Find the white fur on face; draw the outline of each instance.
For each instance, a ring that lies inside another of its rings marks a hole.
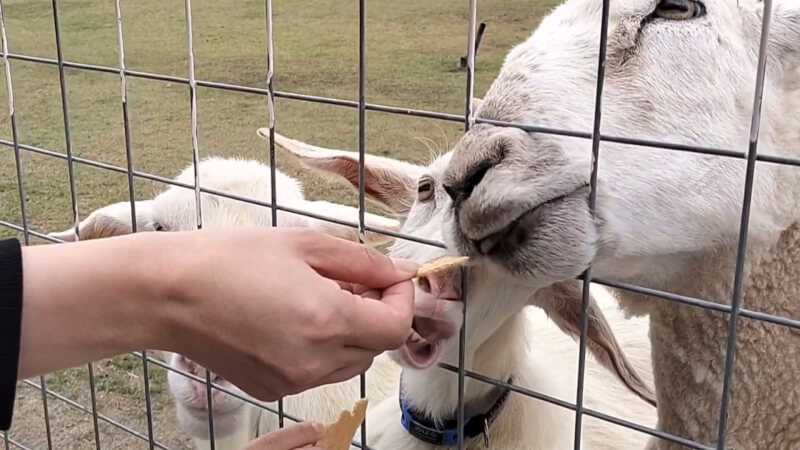
[[[208,438],[208,407],[207,388],[205,383],[188,378],[181,374],[169,370],[168,375],[168,382],[171,394],[175,400],[178,420],[182,428],[194,437]],[[219,390],[213,388],[212,396],[215,436],[222,438],[232,433],[239,428],[247,425],[249,411],[246,402]],[[197,376],[204,380],[206,374],[206,369],[185,357],[173,352],[170,356],[170,365],[174,368]],[[212,381],[224,388],[242,395],[246,395],[234,385],[212,373]]]
[[[467,352],[472,355],[506,320],[525,306],[535,291],[534,287],[520,282],[492,265],[482,265],[468,268],[466,288],[469,305],[467,319]],[[401,229],[402,234],[422,237],[426,239],[442,242],[449,248],[454,248],[449,240],[450,235],[443,232],[452,226],[452,215],[449,210],[452,201],[443,189],[441,181],[444,170],[452,155],[451,151],[440,157],[427,168],[423,177],[432,180],[434,187],[434,195],[426,201],[415,201]],[[453,251],[398,238],[390,249],[390,256],[422,263],[446,255],[454,255]],[[457,365],[458,346],[457,339],[452,338],[443,345],[441,361]],[[460,308],[454,308],[449,316],[455,326],[459,329],[463,323]],[[396,352],[391,352],[392,358],[400,364],[405,364]]]
[[[600,150],[596,218],[592,221],[588,208],[588,185],[591,169],[591,140],[530,133],[480,124],[472,129],[456,147],[443,179],[459,199],[453,210],[457,220],[451,236],[459,251],[485,255],[514,274],[542,284],[577,276],[593,261],[596,275],[623,278],[672,276],[680,266],[680,255],[735,242],[738,232],[745,173],[745,160],[602,142]],[[601,132],[605,134],[741,150],[747,149],[756,70],[761,5],[751,1],[705,0],[706,16],[677,22],[649,17],[658,2],[648,0],[612,1]],[[601,8],[601,0],[571,0],[554,10],[529,39],[512,50],[476,115],[480,118],[527,123],[581,131],[592,130]],[[800,9],[795,2],[783,1],[776,6],[758,152],[797,157],[800,125],[799,93],[790,78],[800,59]],[[797,172],[775,164],[757,165],[749,234],[752,241],[771,241],[799,216],[797,200],[800,189]]]

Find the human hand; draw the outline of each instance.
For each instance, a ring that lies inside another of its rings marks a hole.
[[[394,261],[371,248],[306,229],[234,228],[170,234],[176,237],[167,260],[175,262],[161,271],[170,271],[171,296],[177,305],[170,314],[174,323],[165,340],[174,342],[174,348],[167,349],[184,355],[213,371],[260,400],[271,401],[321,385],[347,380],[368,369],[377,354],[400,347],[410,332],[413,315],[414,288],[411,280],[417,269],[416,263]]]
[[[244,450],[293,450],[301,448],[308,450],[324,450],[320,447],[312,446],[323,437],[324,431],[324,425],[317,422],[301,422],[272,432],[258,438],[247,445]]]

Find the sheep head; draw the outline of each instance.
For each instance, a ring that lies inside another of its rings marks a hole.
[[[738,237],[746,160],[601,141],[595,214],[591,214],[588,202],[592,162],[591,139],[535,133],[478,122],[457,144],[442,180],[452,202],[450,228],[445,231],[457,252],[488,260],[510,273],[539,287],[576,277],[592,263],[593,275],[646,282],[658,287],[680,275],[687,256],[734,244]],[[600,134],[737,150],[744,153],[748,148],[763,4],[750,0],[628,0],[611,2]],[[602,2],[598,0],[568,0],[548,15],[530,38],[512,50],[475,115],[479,118],[590,132],[593,128]],[[796,79],[800,56],[800,8],[796,1],[775,1],[769,43],[766,82],[758,151],[781,156],[799,157],[800,97]],[[797,171],[772,164],[757,164],[748,241],[769,243],[800,216],[797,200],[800,188]]]
[[[256,201],[268,203],[271,199],[270,172],[269,167],[256,161],[220,158],[209,158],[199,163],[201,186],[206,189]],[[193,189],[182,186],[172,186],[151,200],[135,201],[136,231],[179,231],[194,230],[196,226],[195,194]],[[242,226],[272,226],[271,210],[265,206],[205,192],[201,192],[201,203],[204,228]],[[358,223],[358,209],[325,201],[305,201],[300,184],[294,179],[276,170],[276,193],[279,205],[315,213],[321,216],[352,223]],[[95,210],[79,223],[79,239],[84,240],[103,238],[132,233],[132,216],[130,202],[118,202]],[[358,241],[358,229],[327,221],[286,212],[279,210],[277,225],[281,227],[307,227],[347,240]],[[367,213],[365,219],[368,226],[394,231],[400,230],[398,220]],[[194,181],[194,169],[190,165],[174,180],[185,185],[192,185]],[[377,233],[366,232],[366,240],[368,244],[376,245],[388,242],[391,238]],[[75,229],[71,229],[49,235],[64,241],[75,241]]]
[[[524,280],[520,280],[492,264],[479,264],[467,268],[465,284],[470,298],[467,313],[467,353],[472,354],[502,327],[510,317],[529,305],[541,307],[564,332],[574,337],[580,336],[581,288],[572,281],[540,289]],[[445,191],[441,181],[452,153],[448,152],[437,159],[427,168],[392,159],[367,155],[365,159],[365,190],[372,193],[372,199],[392,199],[383,204],[398,214],[403,224],[401,233],[430,240],[448,242],[443,231],[450,227],[452,201]],[[462,282],[459,269],[418,280],[416,287],[414,333],[403,347],[392,354],[397,362],[410,369],[427,369],[442,361],[454,364],[457,359],[457,330],[462,324],[461,288]],[[588,349],[604,367],[616,374],[630,390],[651,404],[655,404],[654,396],[627,360],[601,310],[592,297],[589,307]],[[359,167],[359,155],[355,152],[319,147],[276,134],[275,142],[294,156],[305,166],[347,180],[355,190],[359,187],[358,177],[348,176]],[[405,239],[396,239],[390,251],[391,256],[417,261],[421,263],[448,254],[448,250]]]

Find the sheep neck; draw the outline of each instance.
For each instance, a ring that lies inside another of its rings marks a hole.
[[[657,299],[648,299],[656,305],[651,314],[651,338],[658,411],[658,428],[709,445],[716,445],[718,429],[729,325],[729,315]],[[800,442],[800,394],[795,377],[800,370],[800,359],[797,352],[800,347],[800,331],[739,316],[726,443],[727,448],[748,448],[756,441],[765,448],[788,449]],[[800,226],[796,224],[783,232],[777,244],[748,248],[743,282],[742,307],[756,311],[800,320],[800,287],[796,284],[800,277]],[[689,295],[729,306],[733,295],[733,280],[736,251],[731,248],[703,256],[690,265],[687,272],[693,274],[666,284],[661,288],[683,295]],[[681,448],[662,439],[657,448]]]
[[[499,380],[506,380],[520,372],[518,362],[525,360],[518,355],[523,342],[524,320],[522,313],[518,313],[513,316],[485,341],[481,343],[468,344],[466,355],[466,369]],[[406,370],[403,376],[403,387],[409,406],[423,413],[433,421],[442,421],[455,417],[458,405],[458,374],[439,367],[433,367],[422,371]],[[466,377],[464,391],[465,417],[485,412],[490,409],[497,396],[494,386]],[[448,352],[442,361],[457,367],[457,344],[454,351]]]
[[[403,426],[409,433],[418,439],[436,445],[444,445],[448,446],[457,445],[459,430],[459,421],[456,416],[445,420],[432,420],[423,413],[410,406],[404,391],[403,379],[401,374],[400,385],[400,394],[399,399]],[[464,417],[463,436],[466,441],[483,435],[488,444],[488,433],[491,426],[503,411],[511,391],[507,388],[497,386],[496,398],[489,409],[477,415]],[[507,383],[512,384],[514,379],[509,379]]]

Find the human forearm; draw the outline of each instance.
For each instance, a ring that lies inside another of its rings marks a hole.
[[[393,260],[367,247],[308,230],[243,228],[184,232],[152,233],[23,249],[23,322],[19,377],[28,377],[139,349],[166,350],[184,355],[222,376],[258,399],[269,401],[319,385],[342,381],[368,369],[375,354],[401,346],[410,331],[413,312],[413,278],[418,265]]]
[[[164,340],[168,335],[171,311],[167,286],[172,271],[167,261],[174,249],[164,244],[176,242],[154,232],[117,238],[56,245],[28,247],[23,249],[23,303],[21,352],[18,376],[23,378],[73,366],[132,350],[148,348],[163,348],[170,345]]]

